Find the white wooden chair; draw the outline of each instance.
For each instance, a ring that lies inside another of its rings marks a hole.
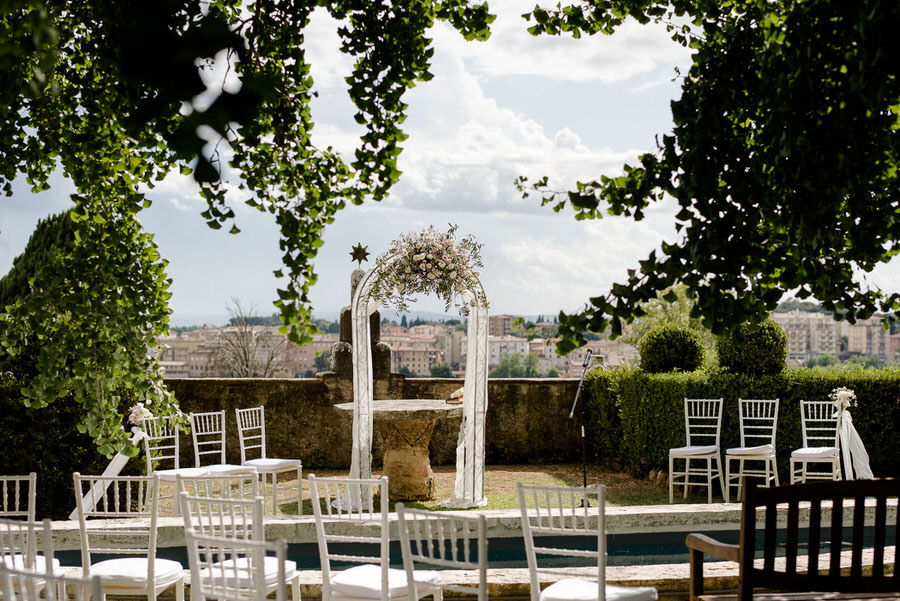
[[[180,562],[156,557],[159,493],[159,476],[85,476],[75,473],[73,477],[80,530],[83,573],[84,577],[101,576],[104,596],[111,591],[117,596],[144,596],[154,601],[164,589],[174,585],[177,601],[184,601],[184,571]],[[124,555],[129,556],[95,561],[94,556],[106,554]],[[86,506],[84,497],[94,502]]]
[[[280,503],[296,499],[298,508],[297,514],[302,516],[302,461],[297,459],[271,458],[267,456],[266,447],[266,436],[264,406],[244,409],[236,408],[236,413],[241,453],[241,464],[255,467],[260,476],[263,486],[263,496],[267,498],[270,484],[273,507],[273,513],[280,513]],[[287,495],[279,500],[278,493],[277,478],[278,474],[291,474],[296,473],[296,495]],[[247,458],[250,454],[259,456]]]
[[[605,487],[601,485],[589,488],[529,485],[517,482],[517,492],[530,578],[531,601],[656,601],[658,592],[652,587],[625,587],[606,584]],[[595,578],[573,578],[571,569],[561,568],[553,557],[588,558],[597,564]],[[541,590],[540,575],[562,577]]]
[[[790,460],[791,484],[803,483],[809,480],[838,480],[842,478],[839,444],[839,418],[832,401],[809,401],[801,400],[800,404],[803,447],[793,451]],[[817,463],[829,465],[829,470],[809,470],[808,465]]]
[[[230,464],[226,463],[225,410],[218,411],[194,413],[189,414],[195,460],[195,465],[203,470],[205,475],[215,474],[220,475],[236,475],[257,474],[256,468],[250,466]]]
[[[416,570],[414,574],[416,597],[411,597],[405,570],[389,568],[388,477],[376,479],[321,478],[311,474],[308,478],[315,519],[322,574],[322,601],[359,601],[363,599],[385,601],[403,599],[413,601],[432,594],[436,601],[442,601],[441,576],[436,571]],[[336,561],[360,564],[335,573],[331,564]],[[333,546],[353,543],[352,554],[338,552]],[[380,509],[375,508],[376,493],[380,500]]]
[[[161,498],[171,498],[174,506],[175,516],[180,511],[175,492],[175,485],[177,476],[199,476],[204,474],[204,470],[194,467],[180,467],[180,456],[179,428],[173,416],[160,416],[141,419],[140,429],[145,433],[143,440],[146,462],[146,475],[157,475],[161,483],[171,488],[173,494]]]
[[[261,570],[266,595],[289,583],[292,590],[292,601],[300,601],[300,582],[296,562],[265,554],[265,548],[253,550],[250,546],[241,546],[247,542],[264,542],[263,499],[258,496],[254,499],[216,498],[200,496],[190,496],[185,492],[180,492],[179,497],[186,533],[192,533],[204,538],[196,539],[197,550],[203,557],[191,557],[192,588],[191,601],[200,601],[203,587],[193,589],[194,578],[209,579],[208,586],[228,586],[226,574],[234,568],[234,561],[240,557],[252,557],[254,553],[260,556],[263,565],[241,575],[234,575],[232,585],[237,585],[239,580],[250,579],[255,570]],[[213,550],[217,546],[228,553],[227,558],[216,559]],[[238,587],[237,594],[256,584],[245,582]],[[195,574],[194,559],[201,561]],[[247,558],[237,564],[247,568]],[[224,544],[225,539],[232,543]],[[224,582],[215,582],[224,578]],[[210,592],[209,597],[216,597]]]
[[[725,455],[726,480],[725,499],[729,503],[731,487],[737,486],[736,499],[740,499],[742,481],[743,477],[762,477],[764,486],[768,487],[773,483],[779,485],[775,447],[779,399],[739,399],[739,412],[740,446],[727,449]],[[763,463],[761,468],[746,467],[747,462]],[[732,462],[738,462],[737,472],[732,472]]]
[[[72,588],[74,596],[73,601],[99,601],[102,597],[102,585],[99,576],[84,578],[62,574],[44,573],[39,571],[16,568],[11,568],[0,563],[0,592],[4,601],[68,601],[67,587]]]
[[[176,493],[186,492],[189,497],[228,498],[245,499],[253,500],[260,495],[259,488],[259,480],[256,475],[251,474],[247,475],[228,475],[176,476]]]
[[[65,575],[66,571],[53,555],[52,544],[52,528],[50,519],[46,519],[41,522],[0,518],[0,566],[13,569],[33,572],[53,578]],[[38,587],[42,590],[45,584],[44,580],[36,579],[30,584]],[[37,552],[38,538],[40,536],[42,553]],[[56,596],[62,596],[65,590],[55,591]],[[7,599],[6,594],[0,594],[0,598]]]
[[[36,473],[32,472],[28,475],[16,476],[0,476],[0,517],[9,518],[22,518],[30,522],[34,522],[35,518],[36,494]]]
[[[418,596],[414,573],[416,564],[443,569],[465,570],[477,573],[477,586],[456,585],[447,583],[441,583],[442,590],[455,592],[469,598],[476,596],[478,601],[488,601],[486,519],[484,515],[461,515],[450,512],[437,512],[403,507],[403,503],[397,503],[396,509],[399,520],[399,529],[403,562],[408,581],[412,583],[412,598]]]
[[[39,531],[47,542],[51,540],[49,519],[39,523],[35,523],[36,499],[36,473],[32,472],[27,475],[17,476],[0,476],[0,553],[2,564],[8,567],[46,572],[48,565],[48,556],[51,575],[58,576],[64,575],[65,571],[51,554],[41,554],[36,549],[36,535]]]
[[[669,502],[674,503],[674,486],[683,486],[683,497],[687,498],[688,486],[706,487],[708,492],[708,502],[712,504],[713,482],[717,477],[724,497],[726,495],[720,456],[720,437],[722,418],[723,399],[692,399],[684,398],[684,407],[686,438],[686,446],[669,449]],[[676,461],[684,460],[684,471],[678,471]]]
[[[274,589],[276,601],[284,601],[286,597],[286,584],[289,572],[286,565],[294,563],[286,561],[287,545],[286,541],[268,542],[261,540],[247,540],[203,535],[188,529],[185,533],[191,572],[192,599],[202,600],[213,599],[220,601],[264,601]],[[295,564],[292,571],[297,572]]]

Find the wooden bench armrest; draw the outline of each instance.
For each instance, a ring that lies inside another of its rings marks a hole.
[[[703,534],[693,533],[686,537],[685,544],[689,549],[699,551],[726,560],[735,561],[739,561],[739,546],[737,545],[723,543]]]

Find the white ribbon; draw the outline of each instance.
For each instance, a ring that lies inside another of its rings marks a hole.
[[[853,424],[851,415],[847,409],[839,406],[840,440],[843,457],[845,479],[870,479],[874,477],[869,464],[869,457],[864,445]]]

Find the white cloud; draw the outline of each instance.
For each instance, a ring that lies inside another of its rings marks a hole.
[[[642,25],[632,20],[626,21],[612,36],[598,35],[574,39],[569,36],[532,36],[526,29],[535,22],[525,22],[520,16],[534,6],[517,0],[491,1],[491,12],[498,15],[491,27],[492,35],[486,42],[475,43],[467,42],[447,25],[434,27],[435,47],[450,46],[471,65],[475,74],[491,78],[513,75],[522,75],[569,81],[611,83],[654,71],[662,64],[670,64],[675,56],[682,61],[689,52],[668,38],[664,26],[652,24]]]

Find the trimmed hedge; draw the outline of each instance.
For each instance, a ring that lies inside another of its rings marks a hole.
[[[660,373],[676,371],[690,372],[698,369],[703,365],[704,353],[702,341],[698,333],[690,329],[674,324],[664,324],[651,329],[639,341],[640,367],[650,373]]]
[[[110,460],[99,454],[89,435],[78,432],[77,425],[85,410],[71,397],[61,398],[41,409],[32,409],[25,406],[19,391],[24,384],[21,380],[9,373],[0,373],[0,436],[3,443],[3,451],[0,455],[0,475],[26,475],[32,471],[37,473],[36,518],[66,519],[75,506],[72,474],[76,471],[86,474],[101,474]],[[143,462],[133,459],[125,467],[122,474],[140,474],[143,467]],[[134,402],[123,399],[122,407],[126,409]]]
[[[786,370],[777,375],[754,376],[714,370],[689,373],[649,374],[639,369],[624,368],[610,371],[595,371],[588,375],[587,389],[591,408],[588,435],[603,462],[621,466],[636,475],[645,475],[652,469],[668,470],[668,449],[685,445],[684,398],[725,398],[721,444],[723,449],[739,445],[738,398],[780,398],[776,441],[779,475],[783,482],[789,482],[789,459],[791,451],[802,446],[799,403],[801,399],[824,400],[835,387],[844,386],[855,390],[859,405],[851,410],[854,424],[869,453],[871,466],[876,476],[900,476],[900,370],[893,368],[837,373],[828,373],[804,368]]]

